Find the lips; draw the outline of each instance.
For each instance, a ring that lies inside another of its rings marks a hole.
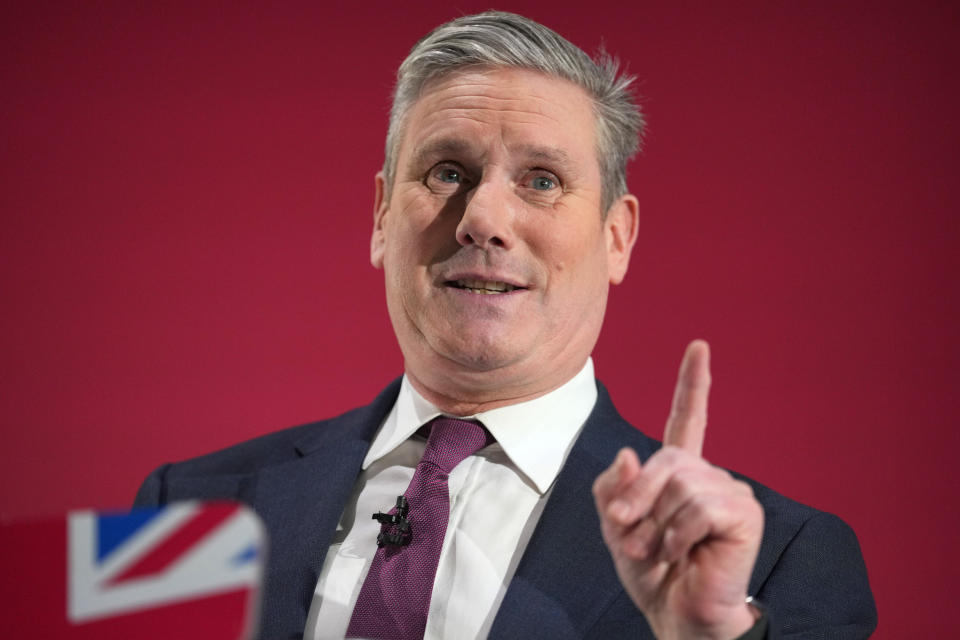
[[[452,281],[448,281],[448,286],[469,291],[473,293],[488,295],[506,293],[521,288],[507,282],[473,279],[459,279]]]

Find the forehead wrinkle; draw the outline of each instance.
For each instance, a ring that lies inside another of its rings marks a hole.
[[[523,86],[525,95],[517,97],[515,87],[506,88],[495,84],[455,82],[432,90],[428,89],[423,92],[417,102],[430,101],[437,103],[450,102],[454,104],[453,108],[461,107],[462,103],[467,102],[467,109],[489,109],[495,111],[516,111],[502,106],[514,103],[522,103],[532,100],[547,108],[556,104],[551,97],[541,95],[535,92],[535,88],[528,85]],[[589,104],[589,97],[584,92],[582,96]],[[532,113],[543,113],[542,108]],[[530,111],[527,109],[521,109],[517,111]]]
[[[523,124],[537,124],[536,117],[544,118],[558,124],[562,124],[560,117],[542,108],[533,110],[529,108],[505,108],[501,105],[497,106],[470,104],[456,104],[452,105],[434,107],[431,111],[429,119],[445,115],[450,118],[464,118],[488,123],[492,123],[502,120],[505,115],[515,119],[508,124],[518,123]],[[544,106],[550,106],[546,101],[542,101]],[[529,120],[522,119],[534,116]],[[522,102],[520,99],[515,102]]]
[[[463,120],[470,125],[476,125],[496,127],[496,132],[509,150],[550,160],[569,161],[570,155],[562,147],[546,144],[539,144],[522,141],[506,145],[505,138],[522,137],[508,132],[515,126],[536,126],[544,124],[536,118],[528,119],[520,119],[503,122],[497,117],[502,111],[479,113],[473,110],[449,108],[435,110],[420,129],[426,131],[425,142],[418,142],[417,158],[432,152],[464,152],[473,146],[472,142],[485,136],[483,135],[471,135],[475,130],[467,132],[453,131],[448,133],[449,123]],[[562,127],[561,120],[541,114],[547,119]],[[531,112],[523,110],[509,112],[529,116]],[[440,115],[450,111],[465,111],[454,115]],[[437,137],[436,143],[430,140]]]
[[[470,114],[485,114],[500,119],[506,116],[523,118],[532,116],[545,118],[559,124],[561,119],[548,108],[554,105],[544,99],[538,99],[537,109],[528,108],[533,105],[526,104],[524,108],[511,108],[501,104],[496,105],[471,103],[467,104],[455,104],[447,106],[443,106],[433,109],[433,114],[440,114],[448,112],[462,112]],[[529,104],[529,100],[523,100],[517,99],[510,102],[525,102]],[[572,115],[568,113],[564,115]]]
[[[496,118],[509,114],[542,116],[562,127],[565,120],[576,120],[581,106],[585,107],[591,119],[595,118],[593,101],[583,88],[560,78],[547,78],[551,84],[556,83],[566,84],[578,94],[576,102],[582,102],[582,105],[568,104],[558,104],[552,96],[539,94],[537,82],[521,84],[523,95],[517,96],[517,87],[512,83],[503,87],[498,75],[495,79],[490,74],[497,75],[498,69],[482,69],[456,72],[426,82],[414,108],[430,103],[434,105],[430,111],[434,114],[457,109],[478,112],[486,111]],[[509,108],[513,103],[525,103],[523,109]],[[480,115],[474,115],[473,119],[480,120]],[[543,75],[531,71],[536,76]]]
[[[594,114],[588,96],[582,94],[585,103],[564,105],[533,92],[535,87],[526,85],[522,96],[516,97],[515,89],[484,82],[455,82],[426,89],[409,115],[420,121],[411,160],[419,165],[443,155],[478,158],[487,156],[485,147],[491,140],[486,136],[493,135],[499,146],[511,155],[532,163],[544,163],[564,170],[579,166],[578,157],[572,156],[564,146],[566,125],[581,118],[581,107],[586,107],[585,113],[593,120]],[[547,122],[560,135],[554,140],[553,136],[532,138],[524,134],[526,127],[544,126]]]
[[[454,98],[469,99],[473,98],[508,102],[523,101],[527,96],[546,102],[550,102],[550,100],[534,92],[532,87],[524,85],[528,93],[526,97],[520,98],[514,97],[514,88],[505,88],[497,81],[489,80],[484,82],[456,80],[447,83],[442,76],[436,82],[444,86],[434,88],[428,83],[420,95],[421,99],[432,95],[440,99],[446,99],[445,94],[452,93]]]

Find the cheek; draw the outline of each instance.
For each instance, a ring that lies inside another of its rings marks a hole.
[[[594,265],[603,252],[602,238],[595,229],[581,227],[560,228],[542,225],[538,231],[538,242],[539,252],[551,273],[566,279],[581,279],[594,269]]]
[[[566,315],[579,316],[595,307],[607,285],[606,259],[602,244],[591,238],[584,244],[577,242],[556,246],[556,252],[550,263],[551,275],[555,297],[561,306],[566,307],[561,311]]]
[[[423,228],[419,215],[422,210],[412,199],[396,193],[391,203],[390,211],[384,220],[384,234],[386,241],[386,261],[394,267],[400,266],[411,258],[411,254],[417,251],[418,240]]]

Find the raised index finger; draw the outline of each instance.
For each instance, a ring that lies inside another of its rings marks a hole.
[[[667,421],[664,436],[664,445],[676,446],[696,455],[701,455],[706,430],[708,397],[711,380],[709,365],[710,352],[708,343],[702,340],[695,340],[687,346],[681,365],[670,415]]]

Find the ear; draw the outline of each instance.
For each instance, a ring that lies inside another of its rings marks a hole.
[[[638,235],[639,217],[639,207],[637,199],[632,194],[625,194],[615,201],[608,210],[606,219],[604,223],[607,243],[609,280],[611,284],[619,284],[625,278],[632,250]]]
[[[378,171],[375,178],[374,224],[371,239],[370,256],[371,264],[378,269],[382,268],[386,241],[383,225],[383,219],[389,207],[386,183],[383,171]]]

